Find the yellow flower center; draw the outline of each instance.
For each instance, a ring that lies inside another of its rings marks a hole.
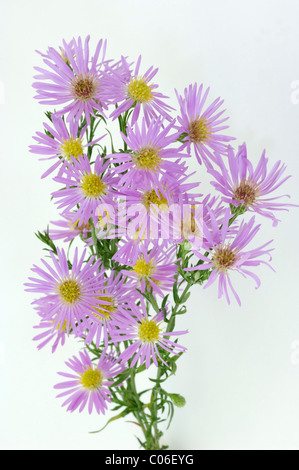
[[[234,197],[238,202],[243,201],[246,206],[250,206],[251,205],[255,202],[259,192],[258,189],[258,185],[252,182],[247,180],[243,180],[240,184],[235,190],[234,193]]]
[[[60,146],[61,154],[65,160],[71,161],[71,157],[78,159],[80,155],[83,155],[83,152],[82,139],[75,139],[71,136],[70,138],[64,141]]]
[[[189,122],[189,132],[190,140],[193,142],[197,143],[201,143],[207,141],[209,138],[210,133],[211,135],[211,130],[207,123],[207,119],[205,117],[201,117],[196,119]]]
[[[140,340],[147,343],[153,343],[159,340],[160,330],[159,326],[156,322],[152,320],[147,319],[141,321],[143,322],[139,325],[138,330],[138,335]]]
[[[81,101],[87,101],[93,98],[97,91],[97,85],[96,81],[93,76],[87,75],[80,75],[74,79],[72,83],[72,91],[76,98]]]
[[[127,91],[129,98],[140,103],[144,103],[149,101],[153,98],[153,94],[151,89],[147,82],[144,78],[132,78],[129,83],[127,87]]]
[[[153,274],[155,267],[152,260],[148,264],[145,260],[143,254],[142,256],[138,258],[137,262],[133,269],[140,277],[144,277],[148,278],[149,277]]]
[[[73,304],[80,298],[81,292],[80,286],[78,282],[74,280],[69,279],[64,281],[60,284],[58,288],[59,294],[61,298],[64,302],[69,304]]]
[[[102,181],[101,177],[98,175],[92,173],[90,174],[85,174],[85,175],[81,181],[81,187],[86,197],[94,198],[98,198],[103,195],[106,194],[106,186]]]
[[[155,172],[160,168],[162,161],[158,148],[150,147],[145,147],[143,148],[142,148],[134,154],[133,155],[133,159],[136,166],[139,170],[149,170]]]
[[[115,303],[115,299],[112,297],[106,297],[102,296],[104,297],[96,297],[97,300],[105,302],[108,302],[112,305],[103,305],[102,308],[95,308],[93,309],[100,313],[99,314],[95,316],[100,320],[109,320],[111,319],[111,315],[115,312],[117,308]]]
[[[213,258],[212,258],[216,267],[221,271],[225,271],[233,266],[237,258],[237,253],[233,250],[229,244],[227,245],[222,245],[222,244],[215,248]]]
[[[91,232],[92,228],[91,224],[89,223],[84,223],[81,225],[79,225],[79,220],[78,220],[74,223],[70,223],[70,227],[74,230],[76,230],[80,232],[83,232],[85,230]]]
[[[81,375],[81,379],[80,379],[82,386],[86,389],[90,391],[98,390],[101,386],[103,382],[104,378],[103,374],[101,370],[91,368],[87,370],[82,374],[79,375]]]
[[[155,205],[161,208],[162,208],[166,206],[168,207],[168,202],[166,198],[162,195],[160,191],[158,191],[159,197],[156,192],[153,188],[152,190],[144,193],[143,200],[142,200],[144,207],[145,205],[148,209],[151,205]]]

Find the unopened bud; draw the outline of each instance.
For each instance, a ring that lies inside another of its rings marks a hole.
[[[182,243],[182,246],[185,251],[189,251],[192,247],[192,246],[188,240],[184,240]]]
[[[171,399],[174,405],[180,408],[184,407],[186,404],[186,399],[182,396],[178,394],[169,394],[169,396]]]

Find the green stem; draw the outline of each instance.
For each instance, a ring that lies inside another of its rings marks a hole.
[[[158,366],[156,381],[156,384],[152,391],[151,404],[152,402],[151,409],[151,414],[154,431],[154,439],[155,449],[160,449],[160,445],[159,442],[161,434],[159,430],[157,422],[158,422],[158,409],[157,402],[158,394],[161,388],[160,383],[161,378],[163,373],[161,366]],[[188,293],[194,282],[189,282],[185,288],[182,294],[177,301],[172,309],[172,313],[167,326],[166,331],[170,333],[174,330],[175,326],[175,318],[179,310],[180,306],[184,303],[184,299]],[[178,283],[178,277],[177,275],[176,283]]]
[[[135,368],[131,368],[131,374],[128,385],[130,388],[132,395],[137,406],[137,409],[133,413],[138,422],[142,429],[146,440],[146,447],[148,451],[149,447],[151,444],[151,430],[146,415],[144,411],[144,405],[141,401],[138,393],[137,392],[135,380],[136,373]]]

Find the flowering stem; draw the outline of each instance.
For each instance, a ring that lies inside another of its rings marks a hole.
[[[160,385],[163,372],[162,366],[160,365],[157,371],[156,384],[152,391],[151,404],[151,416],[153,424],[154,430],[154,447],[151,447],[151,449],[160,449],[160,445],[159,443],[162,433],[158,427],[158,408],[157,403],[159,392],[162,386]],[[193,284],[193,281],[189,281],[181,296],[178,297],[176,303],[172,309],[172,313],[167,326],[166,332],[172,332],[175,327],[175,318],[179,311],[180,306],[187,301],[189,291]],[[177,278],[176,282],[177,284],[178,280]]]
[[[129,385],[131,388],[132,395],[134,396],[135,402],[137,405],[137,410],[134,410],[133,414],[138,421],[142,429],[146,439],[147,439],[148,433],[149,433],[149,429],[145,413],[144,412],[144,406],[140,399],[136,389],[135,377],[136,373],[135,368],[131,368],[131,375],[129,381]]]

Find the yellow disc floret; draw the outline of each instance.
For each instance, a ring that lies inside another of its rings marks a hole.
[[[97,83],[95,79],[92,75],[80,75],[74,79],[72,83],[72,92],[76,99],[77,99],[81,101],[87,101],[93,98],[97,91]]]
[[[146,262],[143,255],[141,255],[138,259],[133,269],[138,276],[145,278],[151,277],[154,271],[155,267],[153,261]]]
[[[150,191],[145,192],[142,200],[144,207],[145,205],[148,209],[152,205],[159,206],[157,207],[162,208],[166,206],[168,207],[168,202],[166,198],[164,197],[160,191],[158,191],[159,196],[158,196],[156,191],[153,189]]]
[[[92,231],[92,227],[90,223],[89,222],[85,224],[86,223],[79,225],[79,220],[77,220],[74,224],[71,220],[69,224],[69,225],[71,228],[71,229],[79,232],[83,232],[85,230],[90,232]]]
[[[79,300],[81,293],[80,285],[79,284],[76,280],[69,279],[64,281],[58,286],[58,288],[59,294],[63,302],[70,304],[74,304],[75,303]]]
[[[85,196],[85,197],[94,198],[98,198],[106,194],[106,186],[103,182],[100,176],[92,173],[90,174],[85,174],[85,175],[81,181],[81,187]]]
[[[91,368],[86,370],[82,375],[81,373],[81,379],[80,379],[82,386],[86,389],[90,391],[98,390],[101,386],[103,382],[104,378],[103,374],[101,370]]]
[[[190,140],[195,143],[200,143],[204,142],[208,140],[211,133],[211,129],[208,125],[207,120],[205,117],[200,117],[189,122],[189,132]]]
[[[138,335],[140,340],[147,343],[153,343],[159,340],[160,335],[160,331],[161,331],[158,324],[154,321],[153,320],[145,319],[146,320],[142,320],[142,322],[138,327]]]
[[[133,154],[133,160],[136,166],[140,170],[147,170],[157,172],[160,168],[162,161],[158,148],[147,146],[149,147],[143,147]]]
[[[229,244],[225,245],[222,244],[215,248],[213,256],[213,260],[216,267],[221,271],[226,271],[231,268],[234,264],[237,258],[237,253],[233,250]]]
[[[128,97],[137,102],[141,103],[145,103],[151,100],[152,100],[153,96],[152,90],[147,81],[143,78],[132,78],[129,83],[127,87],[127,89]]]
[[[83,152],[82,139],[75,139],[72,137],[64,141],[63,144],[60,144],[60,149],[62,157],[66,160],[70,161],[72,156],[73,157],[77,159],[78,159],[80,155],[83,155]]]
[[[247,180],[243,180],[239,185],[234,191],[234,199],[235,199],[239,202],[243,201],[246,206],[249,206],[255,203],[257,198],[259,195],[259,190],[258,185],[251,181]]]

